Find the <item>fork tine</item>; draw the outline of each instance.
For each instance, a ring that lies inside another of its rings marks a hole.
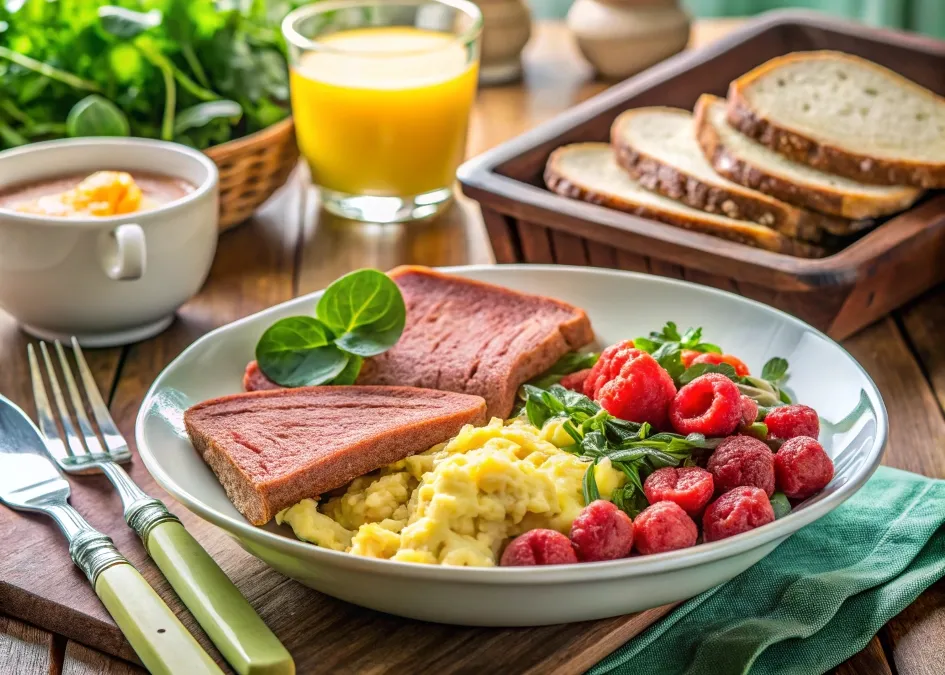
[[[34,399],[40,429],[46,441],[47,447],[56,460],[60,461],[68,457],[70,453],[62,439],[57,426],[42,377],[42,372],[32,344],[28,344],[27,347]]]
[[[40,342],[39,345],[47,371],[47,375],[53,392],[53,396],[60,416],[60,420],[68,442],[68,448],[71,454],[76,457],[86,457],[88,453],[76,433],[74,428],[50,357],[45,342]]]
[[[73,335],[71,342],[78,371],[84,387],[86,396],[90,404],[91,410],[108,449],[112,452],[120,452],[128,450],[127,444],[114,422],[108,408],[103,399],[77,339]]]
[[[84,438],[86,446],[91,454],[102,454],[106,452],[95,432],[86,413],[84,404],[75,381],[72,370],[60,341],[56,339],[54,343],[63,376],[79,428]]]

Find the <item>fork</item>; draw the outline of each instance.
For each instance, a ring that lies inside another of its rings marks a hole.
[[[38,344],[65,439],[60,434],[43,380],[43,371],[32,344],[28,345],[28,356],[38,421],[48,452],[64,472],[72,474],[105,473],[120,496],[126,522],[139,536],[145,548],[178,595],[229,663],[240,675],[264,673],[268,675],[293,674],[295,670],[291,656],[217,564],[161,501],[145,494],[118,463],[131,460],[129,447],[114,422],[102,398],[77,340],[71,339],[73,355],[82,387],[101,439],[92,424],[64,348],[57,339],[54,344],[71,408],[67,404],[45,341]],[[73,413],[79,430],[72,423]]]

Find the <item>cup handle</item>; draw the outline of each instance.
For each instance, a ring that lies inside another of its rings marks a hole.
[[[146,266],[146,244],[144,232],[138,224],[132,223],[127,223],[119,226],[112,231],[111,235],[114,245],[103,261],[104,270],[111,279],[118,280],[134,280],[139,279],[143,276]]]

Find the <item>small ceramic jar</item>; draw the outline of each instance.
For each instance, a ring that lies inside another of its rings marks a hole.
[[[474,0],[481,10],[483,17],[483,27],[480,64],[480,82],[485,85],[506,83],[518,79],[522,74],[521,53],[531,35],[531,18],[529,10],[524,0]]]
[[[602,77],[609,79],[624,79],[682,50],[689,40],[690,19],[675,0],[576,0],[567,17],[567,24],[574,35],[581,51]]]

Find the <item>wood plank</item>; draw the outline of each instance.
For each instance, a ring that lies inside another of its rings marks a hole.
[[[61,675],[143,675],[147,672],[142,668],[107,655],[70,640],[66,647],[61,671]]]
[[[891,669],[878,637],[874,636],[865,648],[835,669],[834,675],[894,675]]]
[[[945,455],[940,451],[945,445],[945,425],[938,402],[893,318],[887,318],[846,341],[844,345],[869,373],[882,393],[890,419],[890,437],[883,463],[895,467],[938,478],[945,478]],[[926,591],[914,603],[886,625],[882,631],[892,648],[892,659],[899,675],[929,675],[942,672],[942,665],[945,661],[945,583],[939,582]],[[934,353],[928,340],[934,335],[934,326],[942,317],[935,305],[936,297],[931,297],[907,311],[905,325],[916,330],[908,333],[913,344],[922,343],[919,354]],[[942,381],[940,370],[942,364],[935,356],[925,364],[933,364],[933,383]]]
[[[883,634],[892,648],[892,660],[899,675],[940,675],[943,671],[945,660],[945,580],[938,582],[927,590],[912,604],[887,624],[883,629]]]
[[[20,675],[52,675],[59,672],[60,664],[55,653],[55,636],[49,632],[12,618],[0,615],[0,664],[2,672]]]
[[[904,308],[900,314],[907,337],[929,379],[940,405],[945,409],[945,352],[942,348],[942,332],[945,328],[945,287],[940,287],[929,292]]]
[[[551,230],[551,241],[554,252],[554,257],[557,263],[564,265],[586,266],[589,262],[588,253],[584,245],[584,240],[572,234],[556,230]]]
[[[940,581],[929,589],[884,628],[884,633],[893,651],[893,659],[899,674],[929,675],[940,672],[945,661],[945,582]],[[939,407],[945,406],[945,358],[941,346],[941,331],[945,330],[945,288],[938,288],[926,294],[904,308],[899,314],[907,343],[911,348],[931,386]],[[916,448],[916,470],[927,475],[945,478],[945,457],[941,451],[941,445],[930,445],[928,440]]]
[[[945,423],[935,397],[893,319],[888,317],[842,343],[867,371],[881,390],[890,420],[890,436],[883,463],[898,468],[940,478],[945,476],[945,453],[940,452],[945,445]]]
[[[522,248],[524,262],[543,264],[555,262],[554,253],[551,247],[549,230],[541,225],[523,220],[518,220],[518,233]]]

